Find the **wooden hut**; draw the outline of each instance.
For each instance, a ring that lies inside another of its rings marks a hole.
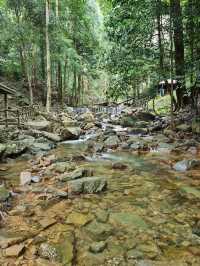
[[[4,123],[7,128],[8,126],[8,114],[9,110],[8,99],[8,95],[15,95],[16,93],[16,91],[14,89],[10,88],[5,85],[1,83],[0,84],[0,95],[4,95],[4,108],[0,110],[1,113],[4,113],[4,119],[2,120],[0,120],[1,125],[3,121],[3,123]]]
[[[171,79],[167,79],[169,80],[164,80],[159,82],[158,87],[158,94],[160,94],[160,96],[164,96],[165,95],[170,94],[171,88],[172,83],[173,85],[173,90],[176,90],[178,84],[177,80],[172,80],[171,82]]]

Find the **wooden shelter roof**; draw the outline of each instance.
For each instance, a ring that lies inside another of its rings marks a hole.
[[[12,94],[12,95],[16,94],[16,91],[13,89],[8,87],[2,83],[0,83],[0,94]]]

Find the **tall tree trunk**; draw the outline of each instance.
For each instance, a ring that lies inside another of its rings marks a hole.
[[[67,82],[69,78],[69,73],[67,76],[67,64],[68,66],[67,57],[65,60],[64,68],[63,73],[64,71],[63,82],[63,101],[64,103],[65,94],[67,90]]]
[[[77,88],[77,73],[75,68],[74,67],[74,71],[73,75],[74,73],[73,87],[73,92],[72,96],[73,102],[73,106],[77,105],[75,104],[76,102]]]
[[[77,97],[77,105],[79,105],[81,101],[81,97],[82,85],[82,77],[80,73],[78,76],[78,82]]]
[[[57,84],[59,99],[60,103],[63,109],[64,100],[63,99],[63,89],[62,72],[62,68],[61,61],[62,60],[58,59],[57,66]],[[57,25],[59,28],[59,0],[56,0],[56,15]],[[60,47],[58,47],[58,54],[60,54]]]
[[[174,103],[173,99],[174,97],[173,92],[174,94],[173,89],[173,70],[174,66],[173,49],[173,32],[172,25],[173,17],[172,19],[173,11],[172,6],[170,6],[170,75],[171,83],[170,88],[171,104],[171,128],[174,129],[174,118],[173,107]]]
[[[25,77],[28,83],[29,93],[29,97],[30,103],[32,106],[33,102],[33,92],[32,87],[31,74],[30,67],[28,61],[28,56],[26,50],[24,38],[23,34],[20,28],[21,28],[20,18],[20,14],[18,9],[15,9],[15,13],[17,21],[18,30],[20,39],[20,46],[19,48],[21,61],[21,65],[22,73]]]
[[[177,89],[177,101],[179,109],[182,106],[183,102],[183,97],[185,90],[185,70],[184,49],[184,42],[183,27],[182,14],[182,10],[180,0],[170,0],[171,9],[171,13],[173,22],[174,37],[175,55],[175,63],[176,77],[181,83],[181,84]]]
[[[163,79],[164,73],[164,48],[162,40],[162,15],[161,10],[162,12],[161,6],[162,8],[162,4],[161,0],[157,0],[156,5],[156,11],[157,23],[158,37],[159,53],[159,65],[160,71],[160,75]]]
[[[194,47],[194,34],[195,29],[194,18],[194,0],[188,0],[188,35],[189,39],[190,53],[190,57],[192,68],[191,66],[191,71],[190,80],[192,86],[194,79]]]
[[[47,86],[47,90],[46,107],[46,111],[49,112],[50,112],[51,104],[51,92],[52,94],[51,87],[51,66],[50,51],[49,34],[49,24],[50,8],[50,4],[49,0],[46,0],[46,29],[45,27],[46,35],[46,72]]]
[[[42,80],[44,81],[46,78],[45,61],[45,42],[44,33],[45,32],[41,31],[40,44],[40,64],[41,68]]]
[[[32,73],[30,66],[27,62],[26,60],[25,67],[27,80],[28,84],[29,92],[29,96],[30,104],[33,105],[33,93],[32,82],[31,71]]]

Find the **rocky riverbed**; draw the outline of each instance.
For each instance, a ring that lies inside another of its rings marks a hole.
[[[179,123],[175,132],[168,129],[168,118],[158,118],[150,114],[128,108],[122,113],[108,115],[101,113],[95,115],[90,112],[76,115],[71,112],[70,116],[70,127],[71,135],[62,132],[69,132],[69,118],[63,124],[64,118],[62,113],[62,130],[55,126],[56,116],[51,123],[42,128],[35,128],[38,123],[34,123],[22,139],[22,131],[18,132],[15,142],[32,137],[32,144],[22,152],[20,157],[5,155],[5,149],[2,157],[4,161],[0,164],[0,179],[2,183],[0,187],[1,220],[0,237],[0,265],[26,265],[31,266],[60,265],[85,266],[106,265],[139,266],[192,265],[196,266],[200,265],[200,189],[200,148],[198,136],[194,137],[191,132],[191,127],[183,128],[183,124]],[[56,142],[56,148],[46,150],[38,148],[36,152],[30,152],[30,147],[40,139],[41,135],[33,134],[33,126],[35,130],[42,131],[42,138],[50,141],[45,132],[58,135],[59,141],[51,140],[53,148]],[[72,126],[73,133],[77,137],[72,137]]]

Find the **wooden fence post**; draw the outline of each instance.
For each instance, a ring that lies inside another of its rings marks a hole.
[[[8,126],[8,98],[7,94],[4,94],[4,98],[5,110],[5,125],[7,129]]]

